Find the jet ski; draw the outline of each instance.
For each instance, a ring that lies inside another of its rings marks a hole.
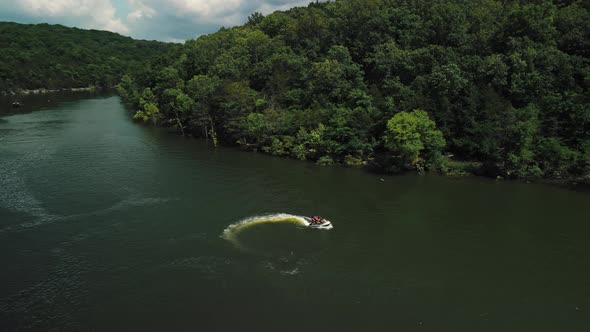
[[[305,217],[304,216],[305,219],[308,223],[308,227],[314,229],[319,229],[328,230],[333,228],[332,224],[329,220],[321,218],[320,220],[314,220],[313,218]]]

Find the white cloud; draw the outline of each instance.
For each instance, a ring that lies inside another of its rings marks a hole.
[[[228,27],[243,24],[251,13],[257,11],[266,15],[276,10],[283,10],[297,6],[304,6],[313,0],[0,0],[0,20],[9,20],[24,23],[57,23],[69,26],[106,30],[120,33],[137,38],[165,40],[165,41],[184,40],[197,37],[203,34],[215,32],[222,26]]]
[[[110,0],[19,0],[16,4],[16,10],[22,15],[26,15],[40,19],[46,18],[47,21],[58,22],[68,25],[73,25],[78,27],[100,29],[126,34],[130,31],[128,28],[120,19],[116,17],[116,11]]]
[[[141,32],[158,31],[162,33],[173,33],[165,38],[168,39],[193,38],[206,33],[214,32],[222,26],[234,26],[244,23],[249,15],[256,11],[267,14],[277,10],[282,10],[297,6],[303,6],[313,1],[306,0],[197,0],[126,0],[131,11],[127,18],[131,31]],[[165,24],[176,24],[179,29],[173,30]]]
[[[156,10],[150,7],[145,4],[140,0],[128,0],[128,6],[133,9],[127,16],[127,20],[131,22],[136,22],[145,19],[150,19],[156,14]]]

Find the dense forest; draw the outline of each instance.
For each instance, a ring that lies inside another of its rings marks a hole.
[[[85,30],[57,25],[42,24],[34,25],[0,22],[0,91],[5,93],[25,89],[54,89],[86,87],[90,86],[111,87],[118,83],[125,72],[134,72],[153,57],[171,49],[174,45],[160,42],[135,40],[107,31]]]
[[[336,163],[354,166],[364,165],[392,172],[408,169],[439,170],[448,173],[478,173],[508,177],[589,178],[590,171],[590,2],[570,0],[503,1],[495,0],[342,0],[333,2],[312,3],[308,6],[268,15],[252,14],[246,24],[188,41],[182,47],[157,58],[142,72],[124,77],[118,88],[119,93],[135,108],[135,119],[164,126],[175,126],[179,132],[274,155],[315,161],[323,166]]]

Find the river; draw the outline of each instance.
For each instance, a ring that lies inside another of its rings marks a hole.
[[[117,96],[89,94],[77,98],[52,96],[50,104],[38,103],[24,113],[0,116],[0,331],[304,331],[590,331],[590,194],[552,186],[476,178],[449,178],[432,175],[381,176],[350,168],[324,168],[308,163],[214,146],[204,140],[186,139],[163,130],[135,124]],[[327,231],[313,230],[290,223],[264,223],[242,230],[232,242],[222,236],[225,228],[246,218],[273,213],[300,215],[320,214],[332,220],[335,229]]]

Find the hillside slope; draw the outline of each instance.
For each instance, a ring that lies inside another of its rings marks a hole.
[[[212,137],[223,142],[276,155],[317,161],[322,164],[341,163],[352,165],[370,164],[391,171],[434,168],[462,172],[462,164],[489,174],[513,177],[588,177],[590,171],[590,1],[412,0],[342,0],[334,2],[323,2],[266,16],[253,14],[244,26],[228,29],[187,42],[179,53],[158,59],[139,74],[125,77],[118,91],[137,108],[136,118],[157,124],[176,126],[182,134]]]
[[[0,22],[0,91],[13,91],[21,89],[34,89],[43,88],[52,89],[85,87],[90,85],[103,86],[112,86],[118,82],[124,72],[137,70],[147,61],[176,46],[172,44],[153,41],[136,40],[107,31],[85,30],[58,25],[40,24],[32,25],[4,22]]]

